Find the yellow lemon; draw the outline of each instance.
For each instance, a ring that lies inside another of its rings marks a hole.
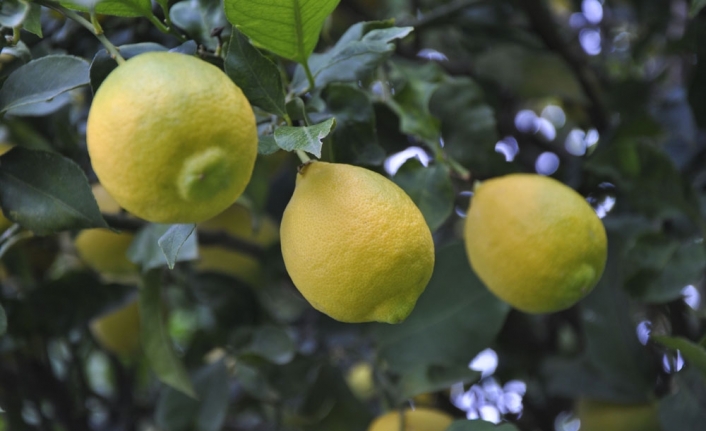
[[[370,364],[364,362],[360,362],[353,365],[346,374],[346,381],[353,394],[361,400],[366,400],[370,398],[374,395],[375,391],[373,379],[373,369]]]
[[[404,431],[443,431],[450,426],[453,421],[453,417],[439,410],[427,408],[418,408],[414,410],[404,410],[404,420],[405,424]],[[397,411],[392,411],[375,419],[368,428],[368,431],[400,431],[400,413]]]
[[[661,429],[658,413],[657,405],[653,403],[629,404],[619,404],[593,400],[581,399],[577,405],[576,413],[581,422],[581,431],[660,431]]]
[[[87,142],[92,165],[101,183],[120,205],[134,215],[153,222],[168,223],[196,223],[214,217],[232,204],[241,195],[250,179],[256,158],[258,137],[252,108],[240,89],[218,68],[193,56],[162,52],[149,52],[132,58],[111,73],[97,91],[90,110],[87,126]]]
[[[126,304],[99,317],[91,323],[90,328],[95,338],[103,348],[111,352],[119,355],[128,356],[134,354],[139,350],[140,344],[140,320],[138,300],[136,299]]]
[[[434,264],[434,246],[431,234],[420,211],[402,189],[381,175],[366,169],[350,165],[314,162],[300,168],[295,191],[284,213],[280,230],[282,252],[286,268],[294,284],[313,307],[335,319],[345,322],[361,322],[374,321],[398,323],[408,316],[430,279]]]
[[[599,280],[605,267],[607,252],[607,241],[604,226],[591,207],[581,195],[559,181],[543,176],[531,174],[514,174],[482,182],[475,190],[465,223],[464,237],[466,249],[472,268],[491,292],[517,309],[531,313],[550,313],[570,307],[590,292]]]
[[[269,218],[263,218],[258,226],[254,226],[250,211],[240,204],[235,204],[217,216],[198,225],[199,231],[222,232],[237,238],[266,247],[272,245],[278,240],[279,234],[276,224]],[[198,270],[220,272],[234,276],[239,279],[253,285],[258,285],[262,278],[262,267],[258,259],[245,253],[219,246],[200,246],[199,251],[200,259],[195,266]]]
[[[80,258],[87,266],[107,277],[117,277],[136,273],[138,269],[136,265],[129,261],[127,257],[127,251],[132,242],[134,235],[127,233],[118,233],[105,229],[91,229],[81,231],[75,239],[74,243]],[[95,198],[101,211],[105,213],[116,213],[120,211],[120,207],[101,185],[95,184],[92,189]]]

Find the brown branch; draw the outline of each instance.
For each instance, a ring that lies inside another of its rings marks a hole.
[[[219,246],[247,254],[258,259],[264,259],[265,250],[258,244],[232,236],[224,231],[198,231],[198,241],[200,245],[207,246]],[[102,213],[103,217],[107,222],[110,227],[122,231],[135,232],[147,225],[146,221],[134,218],[124,214],[110,214]]]
[[[585,56],[581,54],[580,47],[572,48],[564,41],[559,33],[557,24],[554,20],[550,11],[543,0],[523,0],[518,2],[525,11],[535,31],[550,50],[554,51],[567,63],[574,73],[591,104],[589,114],[593,124],[599,132],[603,132],[609,126],[608,115],[602,97],[602,91],[596,78],[588,67]]]

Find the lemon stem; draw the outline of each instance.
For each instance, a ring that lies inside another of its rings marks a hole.
[[[311,159],[304,151],[300,150],[296,150],[296,153],[300,160],[305,164],[311,162]]]
[[[124,64],[126,60],[121,55],[116,47],[104,35],[100,26],[97,27],[92,23],[73,11],[69,10],[58,4],[51,2],[39,1],[38,4],[53,9],[76,22],[93,33],[96,37],[104,46],[113,59],[115,59],[118,64]],[[93,16],[91,20],[95,20]]]
[[[302,63],[302,65],[306,74],[307,79],[309,84],[309,89],[310,91],[314,90],[315,86],[315,80],[309,67],[308,62],[307,63],[306,61]]]

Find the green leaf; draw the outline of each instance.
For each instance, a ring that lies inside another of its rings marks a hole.
[[[296,346],[290,335],[282,328],[269,325],[265,325],[255,329],[249,344],[243,349],[243,353],[254,354],[262,357],[275,364],[282,365],[289,363],[294,358]]]
[[[17,147],[0,157],[0,204],[6,217],[39,235],[47,235],[65,230],[101,227],[108,227],[101,215],[85,175],[79,166],[72,161],[57,154],[40,151],[34,151]]]
[[[280,150],[279,146],[278,146],[276,141],[274,135],[260,135],[258,141],[258,153],[262,155],[267,155],[272,154]]]
[[[162,392],[158,401],[155,413],[155,420],[160,428],[172,431],[188,431],[194,429],[198,431],[216,431],[220,430],[224,421],[229,401],[228,394],[228,372],[222,360],[201,368],[194,373],[192,379],[198,400],[191,398],[172,388],[168,387]]]
[[[376,131],[375,114],[372,103],[367,93],[352,85],[334,84],[329,84],[325,92],[324,97],[328,111],[336,118],[337,125],[332,136],[332,146],[333,158],[336,162],[340,162],[361,165],[379,165],[384,162],[386,154],[384,150],[378,143]]]
[[[222,0],[184,0],[173,5],[169,12],[170,17],[172,21],[176,26],[181,28],[193,39],[207,48],[213,50],[218,46],[218,39],[211,34],[214,29],[227,27],[228,23],[224,13]],[[229,27],[223,32],[221,37],[228,38]]]
[[[163,224],[148,224],[137,233],[127,252],[128,259],[134,263],[141,265],[144,272],[157,268],[170,265],[167,259],[167,252],[160,243],[160,239],[165,236],[173,225]],[[185,238],[180,247],[176,249],[178,239],[168,247],[174,262],[194,260],[198,258],[198,245],[196,235],[190,235]],[[180,237],[184,237],[184,230],[177,233]]]
[[[293,151],[300,150],[305,151],[314,155],[318,158],[321,157],[322,140],[327,137],[336,126],[336,122],[335,118],[331,118],[323,122],[313,126],[297,127],[282,126],[275,130],[274,137],[278,146],[285,151]]]
[[[333,48],[325,53],[321,54],[312,54],[308,62],[317,87],[322,88],[332,82],[354,82],[360,80],[367,79],[372,73],[395,49],[393,41],[402,39],[413,31],[413,27],[393,27],[393,21],[384,21],[382,22],[368,22],[358,23],[349,28]],[[300,93],[307,90],[309,84],[303,67],[299,66],[296,71],[292,82],[296,92]]]
[[[7,331],[7,316],[4,309],[0,303],[0,336],[4,335]]]
[[[706,5],[706,0],[691,0],[691,5],[689,13],[689,17],[692,18],[696,17],[700,12]]]
[[[450,171],[446,166],[438,163],[425,168],[418,159],[414,158],[404,163],[393,177],[393,181],[403,189],[412,199],[422,213],[431,230],[434,231],[442,225],[453,211],[455,197],[450,177]]]
[[[652,335],[651,339],[671,349],[680,351],[683,356],[687,361],[691,365],[701,372],[706,378],[706,349],[699,345],[694,343],[687,339],[682,337],[675,337],[656,335]]]
[[[508,172],[513,168],[512,164],[506,162],[504,157],[495,151],[495,145],[498,141],[497,128],[494,111],[486,102],[482,89],[476,82],[466,77],[446,78],[439,86],[432,96],[430,102],[430,112],[441,121],[441,134],[445,142],[444,152],[456,160],[472,168],[476,175],[496,175]]]
[[[67,8],[85,12],[91,11],[89,10],[95,7],[95,12],[99,14],[125,17],[152,16],[151,4],[151,0],[81,0],[67,1],[60,1],[61,5]]]
[[[166,232],[159,238],[158,243],[166,258],[169,269],[173,269],[178,259],[181,248],[190,237],[195,230],[196,226],[195,224],[175,224],[170,226]]]
[[[436,64],[430,63],[422,66],[417,65],[397,64],[391,73],[398,82],[398,89],[393,97],[386,99],[386,103],[392,111],[396,113],[400,120],[400,129],[402,133],[415,136],[425,141],[431,145],[438,145],[440,137],[440,121],[432,115],[429,109],[430,100],[440,84],[443,74]]]
[[[706,381],[697,370],[688,367],[674,375],[671,384],[671,393],[660,400],[659,407],[660,424],[663,431],[682,431],[701,430],[706,420]]]
[[[256,44],[282,57],[302,63],[306,62],[316,46],[325,20],[338,4],[338,0],[225,0],[225,10],[228,20]]]
[[[91,62],[89,75],[90,77],[90,84],[94,94],[102,83],[115,68],[119,65],[110,55],[107,50],[103,49],[98,51]],[[121,54],[126,60],[146,52],[159,51],[167,51],[167,48],[159,44],[151,42],[139,43],[119,46],[118,48]]]
[[[10,109],[35,103],[48,101],[65,92],[89,83],[88,62],[78,57],[63,55],[50,55],[32,61],[20,67],[11,74],[0,89],[0,114]]]
[[[492,423],[481,420],[457,420],[448,427],[445,431],[518,431],[518,428],[511,424],[506,423],[497,425]]]
[[[373,334],[377,340],[379,357],[387,363],[392,371],[404,374],[416,369],[435,365],[453,367],[467,366],[476,354],[489,346],[502,327],[509,308],[489,292],[471,270],[463,245],[457,242],[438,251],[433,275],[431,280],[409,317],[402,323],[395,325],[372,324]]]
[[[30,3],[30,9],[23,23],[23,28],[27,31],[36,35],[41,38],[43,37],[42,33],[41,20],[41,6],[35,3]]]
[[[170,339],[167,332],[163,318],[164,313],[161,295],[161,271],[151,271],[144,276],[140,292],[139,304],[141,321],[141,338],[144,351],[150,365],[160,381],[193,398],[197,397],[184,365],[176,355]]]
[[[477,381],[480,377],[480,373],[469,369],[467,365],[451,367],[440,366],[436,365],[431,365],[427,367],[419,367],[409,372],[403,374],[399,383],[396,398],[398,403],[403,403],[407,400],[417,395],[444,390],[459,382],[466,384]]]
[[[237,30],[233,30],[224,64],[226,73],[241,89],[250,102],[268,112],[284,117],[286,113],[284,87],[279,69],[273,62],[262,54]]]
[[[3,0],[0,4],[0,26],[11,28],[19,27],[25,20],[30,11],[30,5],[28,2],[21,0]]]

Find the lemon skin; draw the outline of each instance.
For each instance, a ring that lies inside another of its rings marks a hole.
[[[90,109],[87,126],[87,142],[93,168],[101,183],[120,205],[131,213],[148,221],[163,223],[197,223],[215,216],[234,203],[244,190],[251,177],[257,153],[257,131],[252,108],[240,89],[218,68],[195,57],[174,53],[150,52],[133,57],[110,74],[97,91]]]
[[[117,233],[104,228],[82,230],[75,238],[74,243],[78,254],[82,261],[90,268],[108,278],[115,278],[138,273],[138,267],[127,259],[127,251],[135,236],[128,233]],[[120,212],[120,207],[101,185],[97,184],[92,187],[93,193],[100,210],[105,213],[116,213]]]
[[[434,264],[434,246],[431,234],[420,211],[402,189],[381,175],[363,168],[344,164],[314,162],[300,168],[294,193],[284,212],[280,230],[282,252],[286,268],[295,286],[314,308],[341,322],[365,322],[372,321],[399,323],[408,316],[430,279]]]
[[[140,322],[139,307],[137,298],[127,304],[95,319],[90,326],[91,331],[98,342],[104,349],[120,356],[132,356],[139,352],[140,344]]]
[[[590,292],[599,280],[604,270],[607,254],[607,239],[603,224],[583,197],[564,184],[548,177],[530,174],[513,174],[482,182],[475,190],[465,223],[464,232],[465,246],[472,268],[490,291],[515,308],[530,313],[549,313],[569,308]]]
[[[577,404],[576,413],[581,422],[581,431],[661,431],[657,405],[653,403],[629,404],[618,404],[586,399],[580,399]]]
[[[346,381],[353,394],[358,398],[362,400],[368,400],[374,395],[375,391],[373,379],[373,370],[370,364],[365,362],[360,362],[353,365],[346,374]]]
[[[221,232],[237,238],[257,244],[263,247],[267,247],[275,243],[279,238],[279,231],[277,225],[269,218],[265,217],[260,220],[259,226],[254,226],[253,220],[250,211],[240,204],[235,204],[217,216],[198,225],[199,231]],[[251,285],[260,285],[263,278],[263,269],[261,263],[253,256],[218,246],[200,246],[199,251],[200,259],[195,265],[196,270],[218,272],[230,275]]]
[[[443,431],[451,425],[453,418],[449,415],[441,411],[434,409],[421,407],[414,410],[405,409],[404,414],[405,424],[404,431]],[[368,431],[400,431],[400,413],[397,411],[392,411],[375,419],[368,428]]]

